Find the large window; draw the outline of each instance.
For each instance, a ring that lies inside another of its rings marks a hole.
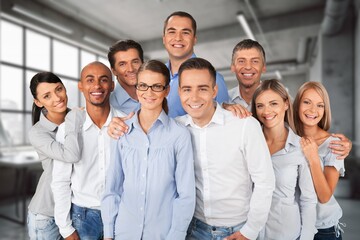
[[[31,125],[31,113],[33,101],[33,97],[29,89],[29,84],[31,79],[37,72],[44,71],[52,71],[61,78],[67,90],[69,101],[69,107],[84,106],[83,98],[77,87],[77,84],[82,67],[91,62],[97,60],[107,63],[105,53],[103,56],[73,45],[51,36],[37,31],[5,19],[0,19],[0,120],[4,127],[6,134],[10,136],[13,145],[29,145],[28,132]]]

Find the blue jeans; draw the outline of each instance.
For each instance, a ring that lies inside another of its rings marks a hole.
[[[223,238],[231,235],[236,232],[240,230],[240,228],[245,224],[243,223],[232,227],[218,226],[211,226],[195,218],[193,218],[189,226],[187,233],[186,240],[223,240]]]
[[[314,240],[342,240],[341,231],[333,226],[334,227],[332,227],[325,229],[318,229],[318,231],[314,237]]]
[[[35,214],[29,211],[28,214],[27,220],[28,232],[30,240],[47,240],[51,239],[54,240],[58,240],[62,239],[57,226],[55,223],[54,217],[51,217],[40,214]]]
[[[100,210],[86,208],[77,206],[78,205],[72,204],[71,213],[72,224],[73,226],[76,230],[81,240],[99,240],[103,238],[103,225],[101,217],[101,213]]]

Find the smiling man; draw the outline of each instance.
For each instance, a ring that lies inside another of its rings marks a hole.
[[[196,188],[196,204],[194,216],[188,230],[187,240],[219,238],[233,240],[255,239],[265,224],[270,207],[272,195],[275,184],[274,174],[268,148],[259,123],[252,117],[241,119],[235,116],[230,112],[225,110],[218,104],[213,101],[218,91],[215,81],[216,73],[214,67],[206,60],[199,58],[190,58],[179,67],[179,85],[178,90],[182,105],[188,114],[177,118],[178,121],[187,126],[191,133],[194,152]]]
[[[251,103],[252,97],[255,91],[260,84],[260,80],[262,73],[266,72],[265,56],[265,52],[262,46],[256,41],[249,39],[245,39],[240,42],[234,47],[232,55],[231,71],[235,74],[238,81],[239,85],[229,91],[230,101],[232,103],[240,104],[246,108],[251,112]]]
[[[107,132],[108,125],[114,116],[124,116],[125,114],[115,110],[110,106],[109,97],[114,88],[114,84],[110,69],[101,62],[92,62],[83,68],[80,81],[78,83],[78,88],[83,94],[86,101],[86,107],[83,111],[86,116],[81,131],[83,144],[82,153],[80,160],[74,164],[62,162],[55,160],[53,170],[53,180],[51,185],[54,196],[55,208],[55,220],[64,239],[69,240],[87,239],[92,240],[102,239],[103,235],[103,226],[100,213],[100,205],[105,183],[105,174],[109,164],[111,140]],[[56,138],[59,142],[64,143],[64,123],[59,126]],[[74,145],[79,143],[74,141]]]
[[[197,41],[196,32],[197,28],[195,19],[188,13],[179,11],[171,14],[167,17],[164,23],[163,36],[163,43],[168,53],[169,59],[167,66],[169,69],[171,77],[170,86],[170,92],[167,99],[169,107],[169,116],[172,117],[182,116],[186,113],[182,107],[177,90],[178,82],[178,72],[180,65],[188,59],[196,57],[194,53],[194,46]],[[218,86],[218,93],[215,100],[220,103],[227,102],[229,98],[227,88],[223,76],[216,72],[216,83]]]
[[[122,111],[128,114],[131,112],[134,112],[139,109],[140,103],[139,105],[138,99],[136,93],[135,85],[137,81],[137,73],[140,67],[143,62],[143,50],[140,44],[132,40],[122,40],[117,42],[109,48],[108,54],[108,58],[111,68],[113,74],[116,78],[118,82],[115,88],[110,97],[110,102],[113,107]]]

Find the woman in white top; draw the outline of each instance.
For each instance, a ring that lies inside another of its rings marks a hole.
[[[268,219],[264,229],[260,234],[259,238],[269,240],[289,240],[302,239],[307,240],[312,239],[316,231],[315,227],[316,215],[316,205],[317,201],[309,169],[299,143],[300,139],[293,131],[292,108],[290,97],[284,86],[277,79],[263,81],[254,94],[252,102],[252,110],[253,114],[262,124],[263,130],[270,152],[276,180],[276,186],[273,194],[272,203]]]
[[[322,84],[318,82],[306,82],[299,89],[294,102],[294,120],[297,132],[301,137],[301,145],[305,155],[309,163],[312,178],[318,199],[316,228],[319,230],[313,239],[320,240],[334,239],[341,240],[341,228],[339,228],[339,220],[342,215],[342,210],[333,195],[340,176],[344,176],[344,160],[337,160],[337,155],[331,152],[328,147],[331,141],[337,140],[326,131],[330,128],[331,118],[330,102],[328,94],[326,90]]]
[[[52,239],[56,240],[61,238],[58,228],[55,223],[54,218],[54,201],[50,186],[52,179],[53,158],[68,162],[75,162],[79,160],[80,156],[79,127],[83,122],[82,117],[76,110],[66,116],[68,111],[67,104],[68,100],[65,87],[59,77],[50,72],[40,72],[33,76],[30,83],[30,90],[34,99],[32,114],[33,125],[29,132],[29,139],[38,154],[44,170],[40,178],[34,195],[29,205],[28,218],[28,232],[31,240],[45,240]],[[75,121],[74,128],[67,127],[66,132],[67,138],[63,145],[55,141],[55,138],[58,126],[65,120],[65,115],[70,125]],[[75,140],[79,144],[73,144]]]

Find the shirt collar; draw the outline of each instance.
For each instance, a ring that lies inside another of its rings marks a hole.
[[[114,91],[113,90],[112,94],[116,100],[117,104],[118,102],[119,106],[121,106],[127,101],[130,99],[130,100],[137,101],[133,99],[130,96],[120,84],[116,84]]]
[[[179,73],[172,74],[171,71],[171,65],[170,58],[165,65],[166,65],[170,72],[171,78],[173,78],[177,76],[178,74]],[[196,56],[194,52],[190,57],[191,58],[196,58]]]
[[[289,126],[288,124],[285,124],[285,126],[288,130],[288,134],[284,149],[288,152],[289,151],[291,147],[300,147],[299,138]]]
[[[85,121],[83,125],[83,129],[86,131],[87,130],[93,125],[95,125],[92,120],[90,116],[89,116],[87,111],[85,107],[86,112],[86,116]],[[110,111],[108,115],[107,119],[103,126],[104,127],[110,126],[109,125],[111,121],[113,116],[115,116],[114,113],[115,109],[114,108],[110,106]]]
[[[188,114],[185,115],[185,119],[184,122],[185,126],[189,126],[196,128],[206,128],[210,125],[213,124],[224,125],[225,123],[225,115],[224,111],[226,111],[216,102],[214,102],[216,109],[215,107],[215,111],[209,123],[202,127],[197,126],[193,121],[191,116]]]
[[[48,112],[44,107],[41,111],[39,121],[47,130],[51,131],[55,131],[57,129],[58,125],[52,122],[46,118],[47,112]]]
[[[139,123],[138,115],[141,109],[135,113],[133,117],[126,121],[126,123],[129,127],[127,134],[128,134],[135,128],[142,129]],[[163,127],[168,127],[169,125],[169,120],[170,122],[168,115],[166,114],[164,110],[162,110],[162,111],[153,125],[150,129],[157,125],[157,124],[161,124],[165,126]]]
[[[231,91],[232,93],[231,97],[230,95],[231,99],[229,100],[233,101],[238,98],[241,100],[243,100],[243,99],[240,92],[239,86],[237,86]]]

